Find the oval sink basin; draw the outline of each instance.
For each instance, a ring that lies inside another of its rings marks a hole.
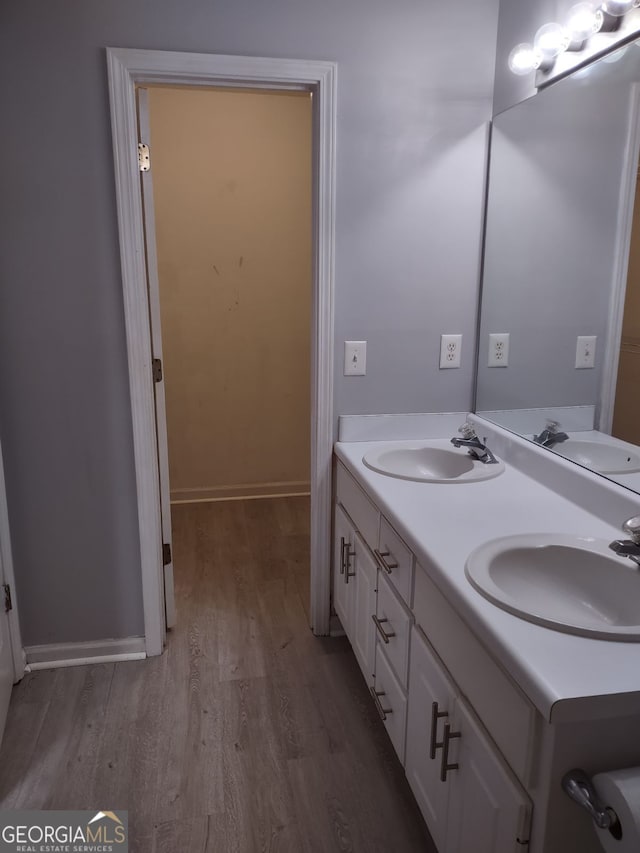
[[[366,466],[380,473],[397,478],[417,481],[439,483],[454,483],[487,480],[499,475],[504,469],[504,463],[486,464],[473,459],[464,448],[454,448],[447,439],[427,442],[404,443],[372,450],[363,456],[363,461]]]
[[[465,567],[466,576],[479,593],[504,610],[529,621],[564,632],[603,639],[640,642],[640,572],[630,560],[615,555],[604,540],[560,534],[523,534],[492,540],[475,549],[468,558]]]
[[[555,453],[589,468],[597,473],[606,474],[619,474],[640,472],[640,454],[624,447],[599,441],[577,440],[570,439],[551,448]]]

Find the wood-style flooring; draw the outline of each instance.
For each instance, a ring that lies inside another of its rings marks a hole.
[[[40,671],[29,674],[14,689],[0,757],[0,808],[128,809],[132,853],[334,853],[407,853],[435,851],[346,638],[315,638],[308,628],[309,564],[308,498],[282,498],[174,506],[174,556],[178,625],[169,635],[165,654],[144,661]]]

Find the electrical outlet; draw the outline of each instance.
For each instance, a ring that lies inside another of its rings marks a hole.
[[[509,333],[490,333],[489,339],[488,367],[507,367],[509,354]]]
[[[366,375],[366,341],[345,341],[344,356],[344,376]]]
[[[440,369],[459,368],[461,364],[461,354],[462,334],[441,334],[440,361]]]
[[[594,368],[595,364],[595,356],[597,336],[578,336],[577,339],[575,369],[583,369]]]

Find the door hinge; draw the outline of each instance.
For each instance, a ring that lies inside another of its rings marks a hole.
[[[163,548],[163,566],[169,565],[172,561],[171,543],[163,543],[162,550]]]
[[[141,142],[138,145],[138,159],[139,171],[144,172],[150,171],[151,166],[150,161],[150,151],[149,146]]]
[[[163,378],[163,374],[162,363],[161,359],[153,358],[152,361],[152,369],[153,379],[155,383],[161,382]]]
[[[10,585],[4,583],[3,587],[4,593],[4,598],[5,612],[9,613],[8,612],[12,610],[12,602]]]

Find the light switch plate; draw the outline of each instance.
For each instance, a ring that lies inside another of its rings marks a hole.
[[[595,357],[597,336],[578,336],[577,339],[575,369],[585,369],[594,368],[595,364]]]
[[[439,365],[441,369],[459,368],[461,364],[461,354],[462,334],[441,334],[440,361]]]
[[[344,376],[366,375],[366,341],[345,341],[344,358]]]

